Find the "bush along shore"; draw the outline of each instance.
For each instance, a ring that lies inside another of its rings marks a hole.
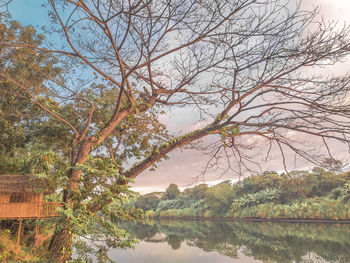
[[[295,171],[288,174],[280,174],[269,171],[259,175],[251,176],[233,184],[229,180],[210,187],[203,183],[192,188],[188,188],[181,192],[176,184],[170,184],[165,193],[157,192],[138,196],[135,200],[135,206],[143,209],[150,218],[198,218],[221,219],[287,220],[350,221],[350,173],[340,173],[316,167],[311,171]]]

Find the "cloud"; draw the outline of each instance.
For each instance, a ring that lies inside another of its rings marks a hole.
[[[320,15],[324,17],[325,19],[330,20],[335,20],[341,22],[345,22],[349,23],[350,21],[349,13],[350,7],[350,1],[348,0],[302,0],[301,3],[301,8],[305,10],[309,10],[313,9],[313,7],[319,6],[320,8]]]

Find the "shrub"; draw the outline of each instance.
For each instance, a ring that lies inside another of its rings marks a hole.
[[[233,202],[231,207],[233,211],[235,211],[244,207],[247,207],[256,205],[277,200],[280,198],[280,190],[278,189],[266,189],[253,194],[247,194],[237,199]]]

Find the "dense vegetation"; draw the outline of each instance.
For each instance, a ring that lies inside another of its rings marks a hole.
[[[274,172],[266,172],[260,175],[255,175],[233,184],[228,181],[209,187],[203,184],[186,189],[181,193],[176,184],[171,184],[164,193],[152,193],[139,196],[134,203],[136,207],[144,209],[150,217],[224,217],[247,218],[263,218],[271,219],[275,218],[302,219],[325,219],[346,220],[350,219],[350,173],[339,174],[333,171],[315,167],[311,172],[301,171],[296,171],[289,174],[278,174]]]
[[[0,233],[0,252],[1,250],[0,258],[0,262],[6,262],[10,261],[14,262],[22,260],[22,261],[33,260],[33,257],[31,257],[28,252],[27,254],[24,250],[22,250],[20,246],[16,244],[16,243],[10,236],[10,235],[9,231],[5,231],[1,230]]]
[[[226,256],[237,258],[242,253],[257,260],[267,263],[271,262],[282,263],[302,262],[306,263],[317,262],[333,262],[341,263],[350,262],[349,238],[350,230],[349,225],[329,224],[311,224],[264,222],[251,222],[196,220],[153,220],[147,224],[139,224],[127,222],[121,223],[120,226],[126,229],[130,234],[139,239],[149,242],[166,242],[174,249],[180,248],[184,242],[189,246],[197,247],[205,251],[214,251]]]

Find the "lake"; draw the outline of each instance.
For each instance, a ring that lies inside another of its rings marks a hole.
[[[153,220],[146,224],[128,223],[120,223],[121,227],[127,230],[131,235],[140,240],[134,249],[121,250],[115,249],[109,252],[109,257],[118,263],[181,263],[194,263],[198,262],[205,263],[213,262],[218,263],[234,262],[238,263],[277,262],[285,263],[292,262],[318,263],[329,262],[350,262],[350,225],[346,224],[289,223],[261,222],[225,221],[195,220]]]

